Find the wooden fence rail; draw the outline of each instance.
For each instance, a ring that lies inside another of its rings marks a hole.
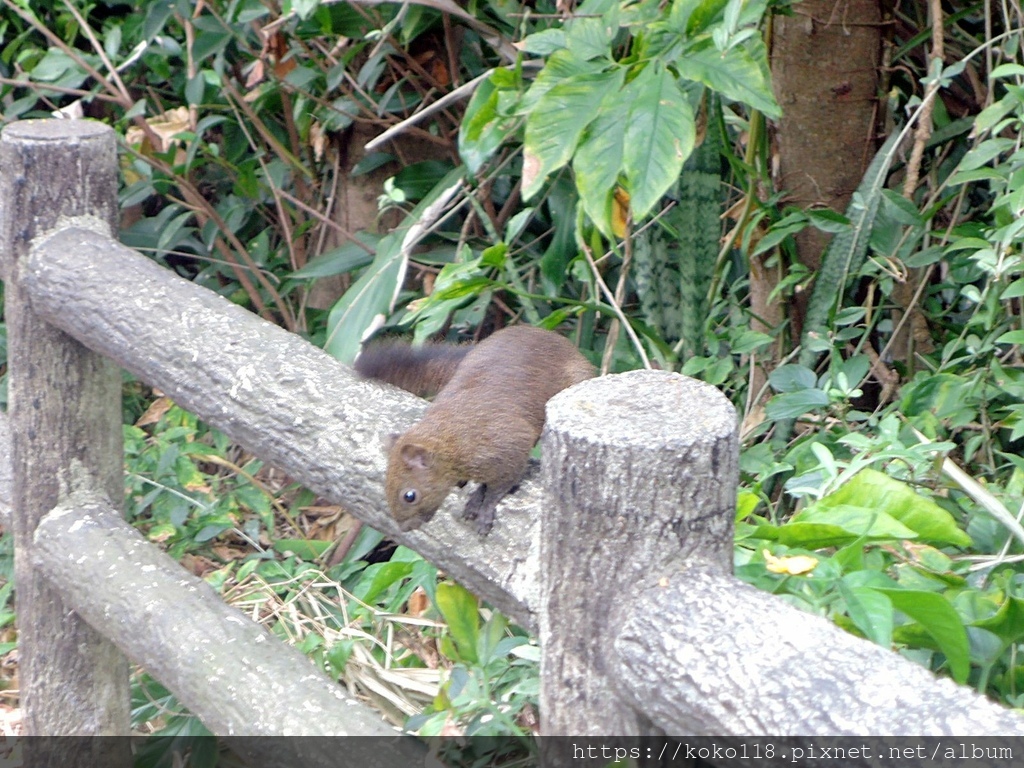
[[[113,132],[96,122],[27,121],[10,125],[0,137],[0,274],[6,283],[10,376],[10,489],[6,496],[15,528],[22,698],[31,734],[114,734],[127,732],[127,656],[147,667],[219,735],[386,733],[383,723],[302,659],[232,609],[121,521],[120,373],[110,360],[157,388],[256,455],[423,556],[541,637],[541,732],[554,735],[668,735],[1022,734],[1024,723],[1017,715],[898,656],[738,582],[730,574],[738,453],[735,412],[714,388],[668,372],[637,372],[591,380],[552,399],[542,443],[544,462],[500,508],[494,531],[484,539],[453,518],[470,489],[455,495],[435,519],[419,531],[401,533],[386,513],[383,483],[385,437],[412,424],[425,407],[416,397],[356,379],[351,370],[295,336],[166,270],[115,241],[117,164]],[[293,762],[316,765],[315,740],[295,740]],[[415,762],[418,747],[396,738],[386,759]],[[258,765],[272,762],[256,748],[249,757]],[[68,696],[79,702],[76,716],[65,714]],[[8,439],[0,419],[0,456]]]

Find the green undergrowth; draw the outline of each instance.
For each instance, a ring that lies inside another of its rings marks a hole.
[[[378,532],[363,527],[346,556],[337,565],[327,566],[334,528],[315,528],[323,509],[309,493],[291,484],[281,484],[254,459],[246,459],[222,435],[166,401],[148,425],[126,425],[126,515],[148,539],[161,545],[221,593],[228,602],[265,625],[272,634],[302,650],[326,674],[378,708],[390,722],[430,737],[456,729],[473,736],[504,736],[529,733],[536,722],[538,648],[534,639],[458,585],[439,577],[437,568],[409,549],[388,544]],[[140,671],[134,678],[133,720],[136,728],[160,736],[168,749],[178,748],[176,740],[209,735],[161,685]],[[215,750],[193,756],[197,762],[217,756]]]

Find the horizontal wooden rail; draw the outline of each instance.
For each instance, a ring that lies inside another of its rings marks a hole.
[[[215,591],[145,539],[102,499],[71,497],[41,520],[35,532],[34,564],[57,585],[82,617],[102,631],[117,647],[166,686],[216,734],[234,736],[390,736],[376,741],[374,748],[394,766],[425,756],[425,745],[411,737],[403,737],[316,668],[299,651],[283,643],[232,606],[227,606]],[[281,740],[293,753],[287,762],[294,765],[329,764],[337,759],[337,751],[318,739]]]
[[[386,442],[391,433],[403,431],[422,415],[425,402],[399,390],[359,380],[349,368],[297,336],[264,321],[205,288],[194,285],[105,235],[80,226],[64,229],[37,243],[21,266],[20,281],[39,316],[93,350],[115,361],[277,468],[443,568],[445,572],[528,628],[537,629],[537,512],[540,489],[529,479],[501,508],[495,528],[485,540],[450,514],[462,507],[468,490],[454,495],[430,526],[403,534],[388,515],[383,486]]]
[[[780,598],[758,590],[726,574],[684,566],[662,576],[631,603],[630,616],[613,644],[617,684],[630,704],[645,712],[655,725],[671,734],[756,736],[765,734],[834,736],[939,735],[1024,735],[1024,718],[965,687],[938,677],[909,659],[843,631],[824,618],[798,610]]]

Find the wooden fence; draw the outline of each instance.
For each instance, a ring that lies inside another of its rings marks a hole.
[[[668,372],[635,372],[587,381],[550,401],[542,464],[500,508],[494,531],[484,539],[454,518],[466,494],[455,494],[435,520],[418,531],[402,533],[387,516],[383,484],[386,437],[418,419],[425,403],[405,393],[358,380],[350,369],[292,334],[173,274],[116,241],[118,169],[114,133],[99,123],[80,121],[26,121],[9,125],[0,138],[0,276],[5,282],[9,347],[9,439],[0,423],[0,458],[10,442],[10,489],[0,488],[0,508],[7,502],[15,534],[21,694],[27,731],[33,734],[123,734],[128,732],[128,658],[144,666],[219,736],[395,734],[300,655],[242,615],[122,521],[121,366],[157,388],[250,451],[427,559],[541,637],[541,731],[553,735],[708,735],[1022,734],[1024,720],[973,692],[732,578],[733,519],[739,460],[735,412],[721,393],[699,382]],[[264,743],[248,752],[253,764],[311,764],[336,757],[321,741],[275,740],[283,754],[268,755]],[[397,737],[374,747],[375,759],[400,766],[421,756],[417,741]]]

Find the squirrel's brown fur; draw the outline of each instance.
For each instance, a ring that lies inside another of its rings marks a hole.
[[[499,331],[473,347],[433,345],[420,349],[390,344],[375,352],[371,346],[355,367],[363,374],[423,394],[440,385],[439,393],[420,422],[396,439],[390,450],[386,486],[390,510],[403,530],[415,529],[431,518],[454,486],[471,480],[481,484],[469,499],[463,516],[475,520],[480,534],[490,531],[498,501],[518,484],[525,472],[531,449],[538,440],[543,426],[546,402],[559,391],[594,376],[594,368],[568,340],[556,333],[528,326],[515,326]]]

